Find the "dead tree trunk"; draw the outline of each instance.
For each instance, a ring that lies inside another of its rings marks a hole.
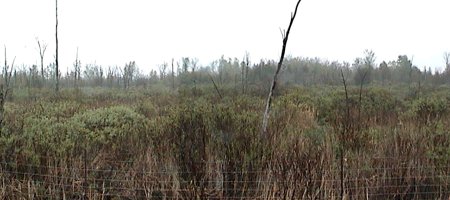
[[[246,53],[243,60],[241,64],[242,65],[241,74],[242,93],[243,94],[245,94],[247,89],[248,79],[248,73],[249,65],[250,61],[248,52],[246,52]]]
[[[175,92],[175,81],[174,66],[174,59],[172,58],[171,68],[172,72],[171,70],[172,75],[171,73],[172,77],[172,88]]]
[[[0,134],[2,133],[4,116],[4,106],[8,96],[8,94],[10,90],[10,82],[13,69],[15,60],[15,57],[10,68],[7,64],[7,60],[6,45],[4,49],[5,53],[5,59],[3,73],[3,80],[4,82],[0,84]],[[9,72],[8,70],[9,68]]]
[[[446,73],[450,73],[450,52],[445,52],[443,58],[444,58],[445,66],[445,71]]]
[[[221,94],[219,89],[218,89],[217,85],[214,80],[210,73],[208,73],[208,75],[213,84],[214,87],[217,93],[220,98],[220,99],[224,99],[223,98],[222,94]]]
[[[59,1],[55,0],[56,2],[56,24],[55,37],[56,45],[55,62],[55,68],[56,80],[56,84],[55,91],[58,92],[59,92],[59,71],[58,54],[58,2]]]
[[[44,59],[44,55],[47,47],[47,44],[42,44],[42,46],[40,42],[37,38],[37,41],[39,49],[40,58],[41,64],[41,75],[42,83],[43,85],[45,81],[44,66],[44,62],[43,64]]]
[[[81,79],[81,63],[78,57],[78,49],[79,51],[78,47],[77,47],[75,63],[74,64],[74,84],[75,88],[78,88],[79,87],[79,83]]]
[[[281,55],[278,64],[269,93],[266,104],[265,111],[263,116],[263,120],[261,132],[261,138],[265,138],[267,134],[267,129],[270,111],[272,99],[273,97],[273,93],[276,87],[277,83],[278,76],[281,69],[284,58],[289,35],[292,25],[296,16],[299,5],[301,1],[302,0],[299,0],[296,5],[295,10],[293,14],[291,12],[291,17],[289,25],[287,31],[283,32],[282,36],[283,38],[283,43]]]
[[[341,68],[341,72],[342,82],[344,87],[346,104],[346,113],[340,132],[341,133],[340,138],[340,167],[340,193],[341,199],[344,199],[345,189],[344,175],[345,171],[344,161],[346,149],[346,140],[345,136],[348,134],[350,127],[350,100],[348,95],[348,91],[345,77],[342,69]]]

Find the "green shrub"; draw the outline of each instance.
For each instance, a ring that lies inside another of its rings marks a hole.
[[[437,122],[448,115],[447,101],[442,98],[433,97],[429,98],[420,98],[415,100],[410,103],[409,109],[407,113],[410,117],[417,121],[420,125],[428,125],[431,123],[435,123]]]
[[[158,110],[156,106],[152,103],[153,102],[147,99],[145,99],[140,101],[139,101],[135,109],[137,113],[138,113],[146,117],[146,118],[150,118],[154,117],[158,115]]]
[[[147,137],[147,131],[148,122],[145,117],[137,113],[131,108],[123,106],[114,106],[116,107],[102,108],[91,110],[76,115],[70,119],[72,122],[81,126],[81,132],[88,142],[94,145],[110,145],[114,148],[119,146],[123,147],[135,144],[138,141],[146,141]],[[132,143],[127,144],[126,141],[132,141]]]
[[[56,104],[56,108],[45,110],[45,114],[39,115],[29,115],[24,118],[23,125],[23,132],[19,134],[14,135],[13,140],[8,140],[14,144],[22,144],[20,148],[18,147],[16,152],[26,157],[53,156],[57,156],[62,157],[76,154],[80,155],[85,148],[89,149],[89,152],[94,155],[101,153],[102,150],[126,153],[142,150],[149,142],[149,138],[147,134],[148,122],[145,118],[128,107],[120,106],[90,110],[82,113],[78,113],[69,118],[61,117],[63,113],[71,113],[63,111],[68,107]],[[54,116],[48,116],[51,112],[55,112]],[[128,148],[131,144],[134,148]]]

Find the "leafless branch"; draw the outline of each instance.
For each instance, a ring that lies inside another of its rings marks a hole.
[[[56,18],[55,35],[56,48],[55,61],[55,68],[56,80],[56,84],[55,91],[58,92],[59,92],[59,70],[58,53],[58,0],[55,0],[56,4],[55,8],[56,14]]]
[[[279,62],[278,63],[277,69],[274,75],[273,81],[271,86],[267,100],[266,105],[265,111],[263,116],[263,120],[261,132],[261,138],[265,138],[267,134],[267,129],[270,111],[271,104],[273,96],[273,93],[276,87],[277,83],[278,75],[282,67],[286,49],[287,43],[289,36],[290,31],[298,10],[299,5],[301,1],[302,0],[299,0],[296,5],[294,13],[291,13],[291,16],[289,25],[287,31],[283,33],[283,43],[282,50]]]
[[[45,77],[44,74],[44,66],[43,61],[45,52],[47,48],[47,44],[42,44],[42,46],[38,38],[36,38],[38,45],[39,49],[39,53],[41,62],[41,77],[44,82]]]
[[[212,81],[213,84],[216,91],[220,98],[221,100],[223,98],[222,95],[219,90],[216,83],[215,82],[213,78],[209,72],[208,74],[209,76],[211,81]]]

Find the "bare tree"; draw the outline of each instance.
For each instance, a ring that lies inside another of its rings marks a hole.
[[[4,115],[4,106],[10,90],[10,83],[12,72],[14,67],[15,57],[14,59],[11,65],[12,66],[8,66],[7,61],[7,54],[6,47],[5,45],[4,50],[5,56],[3,72],[3,81],[4,82],[0,83],[0,133],[2,132]]]
[[[450,52],[445,52],[443,56],[445,64],[445,71],[450,73]]]
[[[263,116],[263,120],[261,134],[261,138],[265,138],[267,134],[267,129],[270,111],[272,99],[273,97],[273,93],[276,87],[279,72],[280,72],[284,58],[287,44],[290,31],[293,23],[296,16],[299,5],[301,1],[302,0],[299,0],[296,5],[294,13],[291,13],[291,17],[289,25],[287,31],[282,32],[283,43],[281,55],[278,64],[272,83],[267,100],[266,105],[265,111]]]
[[[242,89],[242,93],[245,94],[247,88],[248,80],[248,74],[250,62],[249,54],[247,51],[244,57],[242,62],[241,63],[241,77]]]
[[[75,87],[78,87],[79,82],[81,79],[81,63],[78,57],[78,48],[77,46],[76,58],[74,64],[74,77]]]
[[[197,77],[195,73],[196,70],[198,66],[199,59],[198,58],[195,58],[191,59],[191,64],[192,74],[189,75],[191,80],[194,84],[194,88],[196,88],[196,80],[197,82],[196,77]]]
[[[191,65],[192,73],[194,73],[197,68],[197,67],[199,60],[198,58],[194,58],[192,59],[191,60]]]
[[[163,80],[165,78],[166,74],[166,72],[168,64],[165,62],[161,65],[159,65],[159,70],[160,80]]]
[[[43,83],[45,79],[44,70],[44,58],[45,52],[47,48],[47,44],[43,43],[42,45],[38,38],[36,38],[38,45],[40,58],[41,64],[41,76]]]
[[[188,71],[189,66],[190,62],[190,58],[188,57],[182,57],[181,60],[182,73],[187,73]]]
[[[443,74],[443,79],[444,79],[443,81],[447,83],[450,83],[450,52],[446,52],[443,54],[443,58],[445,63],[445,68]]]
[[[174,59],[172,58],[171,68],[172,72],[171,70],[172,76],[172,87],[174,91],[175,89],[175,81],[174,66]]]
[[[55,68],[56,84],[55,91],[58,92],[59,92],[59,71],[58,54],[58,0],[55,0],[56,4],[55,8],[56,14],[55,38],[56,44],[55,61]]]
[[[124,89],[128,89],[130,86],[130,84],[133,80],[134,76],[138,70],[136,69],[136,65],[135,61],[130,61],[132,62],[127,63],[124,68],[123,71]]]

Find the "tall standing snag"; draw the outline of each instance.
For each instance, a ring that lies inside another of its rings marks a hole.
[[[0,136],[2,133],[3,124],[4,114],[4,106],[10,90],[10,83],[12,72],[14,67],[15,57],[10,67],[8,66],[7,62],[6,45],[4,49],[5,55],[4,67],[3,72],[3,81],[4,82],[0,83]]]
[[[346,142],[345,137],[348,133],[350,128],[350,98],[349,100],[347,85],[343,70],[342,71],[342,67],[340,71],[341,72],[342,82],[344,87],[346,104],[346,114],[342,125],[343,125],[340,132],[341,132],[340,146],[341,150],[340,155],[340,193],[341,199],[345,199],[344,196],[344,191],[345,187],[344,182],[344,157],[346,145],[345,140]]]
[[[74,84],[77,89],[79,85],[78,85],[81,79],[81,63],[78,56],[78,50],[79,50],[77,46],[76,57],[74,64]]]
[[[269,117],[272,99],[273,97],[273,92],[275,89],[277,83],[278,75],[281,69],[285,54],[286,47],[290,31],[293,23],[296,16],[299,5],[301,1],[302,0],[299,0],[296,5],[295,10],[293,14],[291,12],[291,17],[289,25],[287,31],[282,32],[283,42],[282,50],[281,54],[280,59],[278,63],[277,69],[274,75],[273,81],[270,89],[266,104],[265,113],[264,111],[263,120],[261,134],[261,138],[267,137],[266,136]]]
[[[175,90],[175,81],[174,66],[174,59],[172,58],[171,68],[172,80],[172,89]]]
[[[56,84],[55,91],[58,92],[59,90],[59,72],[58,55],[58,2],[59,1],[55,0],[56,2],[56,28],[55,33],[56,45],[55,62],[55,66],[56,80]]]
[[[38,44],[39,50],[40,59],[41,65],[41,74],[42,84],[43,84],[45,80],[44,69],[44,65],[43,63],[44,59],[44,55],[47,48],[47,44],[42,44],[41,46],[40,40],[36,38]]]
[[[444,58],[445,66],[445,70],[447,73],[450,72],[450,52],[445,52],[443,58]]]

